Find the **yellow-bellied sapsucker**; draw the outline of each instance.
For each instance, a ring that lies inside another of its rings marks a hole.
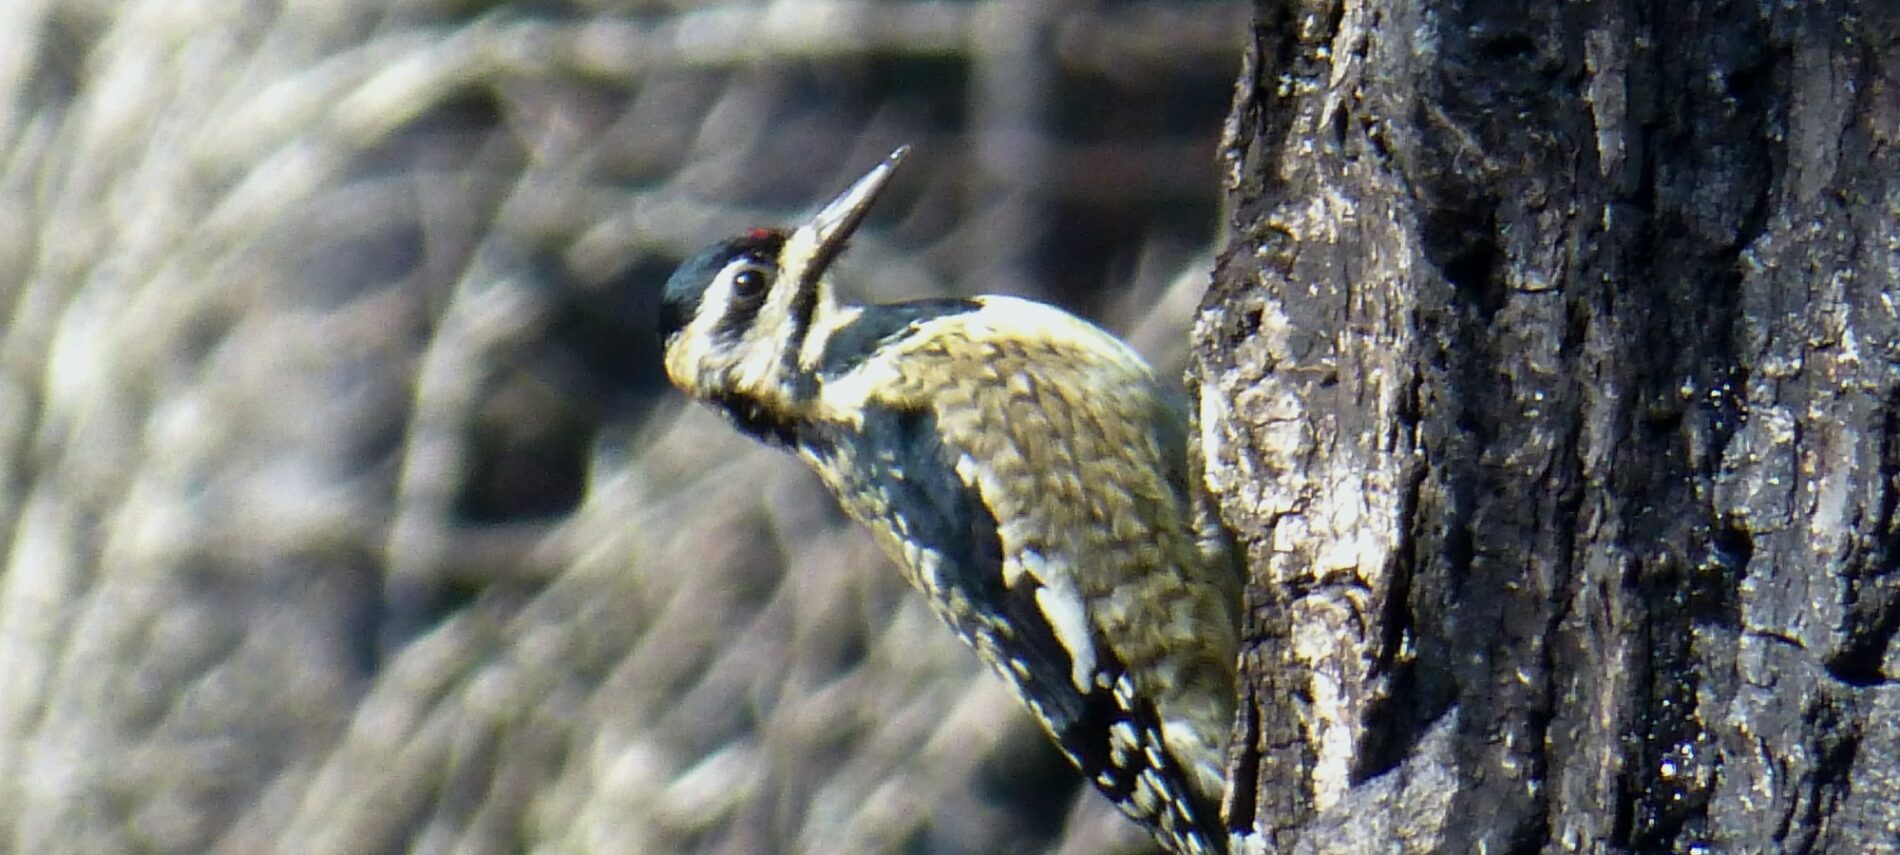
[[[725,413],[742,431],[800,454],[929,599],[933,609],[1008,681],[1073,763],[1124,811],[1177,853],[1221,853],[1228,845],[1219,809],[1234,698],[1239,575],[1218,539],[1201,536],[1189,507],[1185,405],[1124,342],[1069,314],[1031,301],[995,296],[859,307],[837,303],[825,275],[906,151],[901,148],[795,230],[756,230],[719,243],[686,261],[665,285],[660,318],[667,374],[680,389]]]

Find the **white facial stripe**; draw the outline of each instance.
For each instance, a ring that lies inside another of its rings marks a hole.
[[[714,333],[730,300],[733,275],[741,265],[736,261],[724,267],[703,292],[692,317],[679,333],[666,355],[667,371],[675,383],[696,390],[707,385],[702,378],[719,367],[716,360],[717,351],[714,347]]]
[[[770,355],[760,355],[761,325],[769,323],[770,290],[767,303],[739,332],[740,337],[734,340],[730,331],[722,333],[720,329],[732,312],[736,298],[735,283],[739,273],[749,269],[758,270],[770,278],[772,268],[764,260],[742,257],[730,261],[718,271],[701,296],[697,309],[667,354],[667,366],[676,383],[689,375],[695,389],[728,386],[717,379],[720,375],[744,377],[754,362],[769,361]],[[742,378],[740,388],[748,388]],[[768,289],[775,287],[768,278]]]
[[[791,271],[785,271],[770,283],[765,303],[745,334],[742,346],[743,358],[739,365],[737,379],[740,388],[762,392],[777,385],[782,379],[782,353],[787,344],[782,338],[790,332],[789,320],[792,302],[797,291]]]
[[[831,338],[829,332],[847,326],[863,314],[862,307],[837,307],[827,286],[821,282],[817,311],[814,316],[813,333],[807,336],[801,347],[798,363],[801,370],[816,374],[824,350]],[[817,334],[821,329],[828,334]]]
[[[794,229],[787,238],[781,256],[788,261],[784,274],[786,281],[796,281],[807,273],[805,262],[815,257],[820,244],[820,237],[816,229],[807,224]],[[784,298],[788,307],[790,297],[789,292]]]

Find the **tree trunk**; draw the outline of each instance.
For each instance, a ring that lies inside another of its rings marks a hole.
[[[1280,851],[1883,851],[1900,838],[1900,292],[1900,13],[1884,2],[1732,3],[1262,2],[1224,145],[1230,238],[1193,335],[1209,486],[1252,567],[1233,821]]]

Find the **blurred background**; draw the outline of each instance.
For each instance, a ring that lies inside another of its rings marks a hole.
[[[914,152],[840,269],[840,290],[857,301],[1000,291],[1054,300],[1127,335],[1171,374],[1179,369],[1217,222],[1214,152],[1249,14],[1241,2],[452,2],[448,0],[0,0],[0,695],[0,853],[1141,852],[1147,843],[1077,779],[1001,687],[932,616],[794,458],[752,445],[665,387],[651,315],[659,285],[681,257],[742,227],[794,222],[902,142]]]

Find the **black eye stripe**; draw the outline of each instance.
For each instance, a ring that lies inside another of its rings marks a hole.
[[[752,266],[733,274],[730,297],[727,301],[726,309],[715,329],[715,334],[725,338],[734,338],[741,334],[753,323],[764,306],[770,287],[770,270],[756,258],[746,258],[745,263]]]
[[[661,302],[656,320],[661,337],[669,341],[704,312],[720,312],[722,316],[731,309],[731,295],[727,296],[722,307],[702,305],[707,291],[722,272],[732,267],[735,261],[749,261],[765,270],[764,289],[770,291],[773,260],[778,257],[787,237],[783,232],[771,230],[756,230],[708,247],[683,261],[661,288]],[[749,323],[749,319],[741,323],[741,327]]]

